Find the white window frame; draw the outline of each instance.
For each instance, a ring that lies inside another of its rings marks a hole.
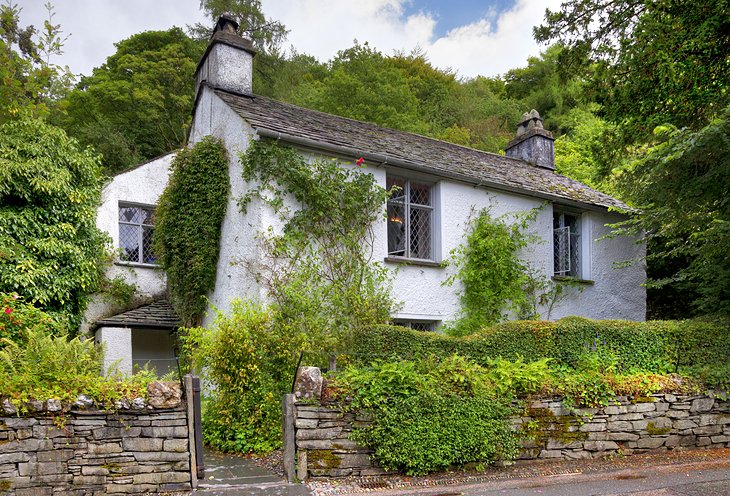
[[[407,319],[397,318],[392,320],[393,325],[395,325],[424,332],[435,332],[438,328],[440,321],[436,320],[412,319]],[[421,329],[417,328],[419,327],[424,327]]]
[[[156,209],[155,205],[142,204],[132,202],[118,201],[117,216],[118,239],[120,254],[120,263],[123,264],[149,266],[157,267],[158,263],[144,262],[144,228],[146,227],[154,229],[156,225],[142,222],[142,214],[140,213],[140,223],[122,221],[119,214],[121,209],[126,208],[135,208],[152,210],[153,216]],[[122,258],[123,252],[121,236],[121,225],[138,227],[137,237],[138,255],[137,260],[126,260]]]
[[[586,280],[590,278],[590,225],[589,218],[585,213],[572,209],[554,205],[551,219],[553,256],[553,277],[573,278]],[[558,271],[558,256],[568,261],[568,267]],[[576,219],[574,231],[572,230],[566,221],[565,216],[570,216]],[[566,247],[558,246],[558,239],[568,239]],[[556,216],[559,216],[558,228],[554,226]],[[568,250],[565,254],[558,255],[557,250]],[[572,266],[575,261],[578,265],[577,269]],[[579,252],[574,256],[575,250]]]
[[[439,259],[438,229],[439,195],[438,183],[424,178],[399,174],[386,174],[386,184],[389,179],[404,181],[403,202],[388,199],[386,208],[393,204],[402,205],[404,210],[405,235],[403,255],[390,251],[390,231],[386,226],[387,232],[386,239],[387,259],[395,260],[418,261],[437,263]],[[430,232],[429,246],[430,258],[421,258],[412,256],[410,240],[411,236],[410,213],[412,209],[429,212]],[[411,203],[410,187],[412,182],[429,186],[430,205]],[[391,219],[387,217],[385,225],[389,226]]]

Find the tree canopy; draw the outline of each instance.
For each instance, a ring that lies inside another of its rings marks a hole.
[[[9,121],[0,126],[0,292],[18,294],[42,309],[62,317],[71,330],[77,328],[89,294],[96,290],[101,277],[100,264],[105,252],[107,237],[95,227],[96,211],[100,198],[101,170],[99,157],[91,150],[81,148],[76,140],[69,138],[65,132],[38,119],[23,118]]]
[[[191,39],[179,28],[172,28],[166,31],[146,31],[116,43],[117,50],[101,67],[94,69],[93,74],[83,78],[61,103],[62,111],[57,113],[52,120],[85,145],[91,145],[103,155],[105,170],[110,173],[117,172],[180,147],[184,144],[194,96],[193,75],[205,45]]]

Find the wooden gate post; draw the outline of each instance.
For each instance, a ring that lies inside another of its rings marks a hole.
[[[296,441],[295,436],[295,396],[292,394],[284,394],[282,401],[282,423],[283,445],[283,466],[284,474],[288,482],[295,482],[295,476]]]

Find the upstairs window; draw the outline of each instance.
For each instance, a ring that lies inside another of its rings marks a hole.
[[[554,275],[559,276],[580,278],[582,273],[581,260],[581,228],[580,215],[559,210],[553,210],[553,237],[554,259]]]
[[[119,204],[119,243],[121,252],[120,257],[121,261],[143,264],[156,264],[156,259],[152,252],[152,239],[154,228],[153,218],[154,216],[154,207],[148,206],[142,206]]]
[[[388,256],[415,259],[434,260],[433,236],[434,210],[433,186],[429,184],[396,177],[387,177],[386,183],[388,191],[393,189],[387,205]]]

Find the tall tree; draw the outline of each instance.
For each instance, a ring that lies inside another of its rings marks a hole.
[[[60,26],[53,24],[54,13],[51,5],[47,3],[48,17],[40,33],[33,25],[21,27],[20,22],[21,9],[17,5],[9,2],[0,5],[0,123],[27,113],[38,116],[47,115],[50,106],[54,104],[55,100],[69,88],[73,78],[68,69],[50,63],[51,56],[61,54],[63,45]]]
[[[637,157],[618,177],[618,186],[624,197],[640,208],[641,212],[625,225],[629,230],[645,232],[649,247],[648,274],[654,278],[650,301],[674,299],[679,305],[662,303],[661,309],[670,313],[651,316],[686,316],[694,312],[730,314],[730,258],[724,253],[730,241],[730,213],[728,206],[730,177],[729,154],[730,93],[727,87],[730,78],[730,1],[698,2],[687,0],[620,0],[608,2],[597,0],[569,0],[556,12],[546,12],[546,24],[535,29],[537,40],[559,40],[565,44],[568,61],[586,58],[595,65],[595,76],[590,85],[605,117],[618,126],[625,144],[629,144]]]
[[[40,119],[21,118],[12,120],[0,125],[0,292],[17,293],[42,309],[62,316],[70,331],[77,328],[89,294],[96,290],[101,276],[100,265],[107,238],[95,225],[96,211],[100,199],[101,181],[99,158],[89,149],[83,149],[60,129],[49,125]]]
[[[104,157],[105,170],[110,173],[119,172],[142,161],[181,147],[185,140],[193,102],[193,75],[204,46],[188,37],[179,27],[164,31],[146,31],[116,43],[117,50],[101,67],[94,69],[93,75],[83,78],[62,103],[65,112],[54,117],[54,121],[85,145],[93,145]]]

